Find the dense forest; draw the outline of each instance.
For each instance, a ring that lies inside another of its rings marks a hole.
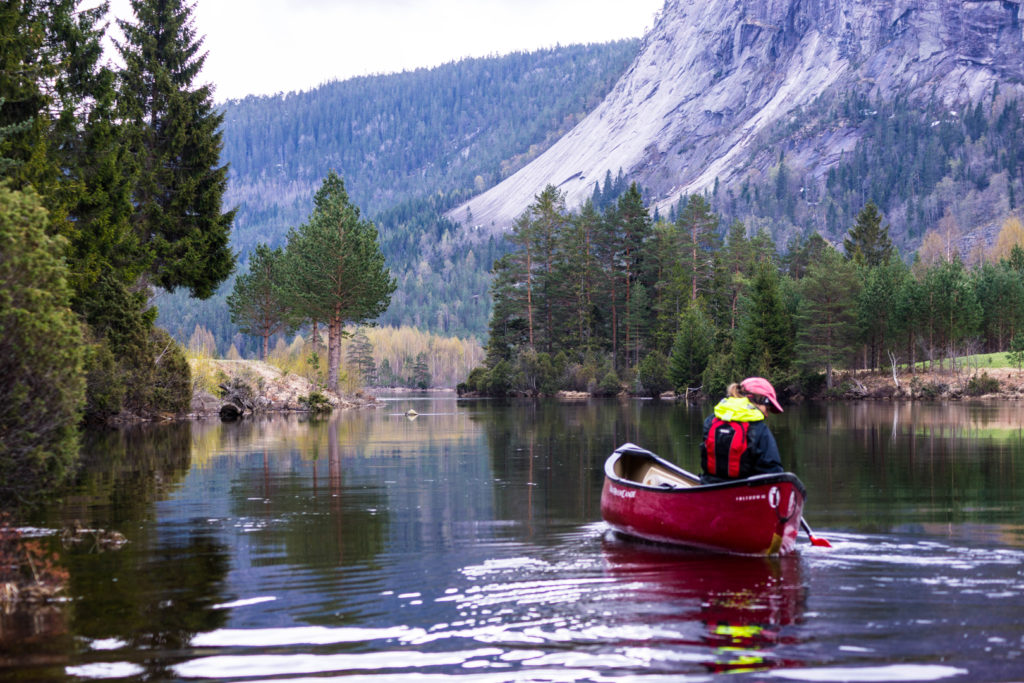
[[[515,249],[495,264],[494,305],[485,364],[475,369],[461,389],[489,393],[547,394],[563,389],[615,394],[627,390],[656,396],[665,391],[694,389],[720,395],[728,383],[749,375],[765,376],[789,394],[832,390],[835,368],[889,368],[893,373],[912,371],[920,361],[956,368],[956,358],[981,351],[1024,349],[1024,227],[1016,216],[1007,215],[994,246],[979,255],[975,267],[967,268],[954,240],[939,227],[928,231],[910,266],[901,258],[878,206],[869,201],[856,215],[841,245],[833,246],[816,231],[780,256],[770,234],[733,221],[726,228],[703,195],[691,195],[674,208],[672,220],[653,220],[637,185],[633,185],[611,206],[599,212],[590,201],[577,212],[567,210],[561,193],[549,185],[517,222],[511,238]]]
[[[737,186],[712,188],[707,199],[724,221],[741,220],[753,230],[769,229],[781,246],[817,231],[832,240],[840,240],[862,207],[870,200],[884,211],[895,243],[903,254],[912,254],[928,231],[946,217],[956,224],[965,258],[974,244],[990,244],[1006,214],[1018,210],[1024,179],[1024,117],[1021,102],[1001,96],[997,87],[989,96],[954,111],[941,102],[909,94],[885,101],[867,91],[829,92],[760,134],[760,148],[753,156],[752,169]],[[786,153],[807,139],[837,142],[856,134],[859,142],[828,166],[819,159],[793,161]],[[816,170],[806,173],[794,169],[809,167]]]
[[[389,309],[378,322],[397,327],[408,325],[447,335],[484,337],[490,312],[488,292],[491,264],[508,249],[502,238],[466,228],[445,219],[443,213],[471,195],[500,181],[542,152],[598,104],[636,54],[638,40],[595,45],[578,45],[497,57],[463,60],[435,68],[330,83],[311,91],[271,97],[250,97],[223,103],[223,159],[231,167],[225,205],[237,208],[231,242],[244,272],[256,243],[282,247],[289,229],[297,227],[311,211],[313,193],[327,173],[335,170],[344,180],[350,197],[379,228],[381,248],[398,285]],[[256,356],[257,340],[240,335],[226,313],[225,299],[232,286],[229,281],[209,301],[197,301],[184,294],[159,293],[160,324],[184,342],[198,324],[212,333],[222,354],[233,343],[245,356]]]

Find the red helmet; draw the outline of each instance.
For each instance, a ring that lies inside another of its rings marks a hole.
[[[769,381],[761,377],[750,377],[740,382],[740,390],[746,394],[751,394],[764,399],[763,403],[769,406],[770,411],[782,414],[783,410],[776,397],[776,393]]]

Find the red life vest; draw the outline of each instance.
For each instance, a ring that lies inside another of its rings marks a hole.
[[[748,448],[747,434],[750,426],[750,422],[728,422],[713,416],[707,438],[702,449],[703,468],[707,474],[723,478],[742,478],[750,475],[751,466],[749,462],[744,463],[744,455]]]

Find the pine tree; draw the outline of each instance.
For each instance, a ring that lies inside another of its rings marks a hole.
[[[848,360],[853,351],[857,332],[855,303],[860,289],[857,267],[830,246],[816,262],[811,263],[804,278],[800,282],[801,304],[797,318],[799,337],[796,350],[804,365],[815,370],[824,366],[827,388],[833,387],[833,370],[835,366]]]
[[[847,258],[852,259],[870,266],[876,266],[887,261],[892,254],[894,248],[890,239],[888,226],[882,227],[882,216],[874,202],[869,201],[858,215],[855,223],[844,240],[844,248]]]
[[[794,329],[792,318],[783,301],[778,276],[770,261],[762,261],[756,268],[734,345],[734,358],[738,369],[745,375],[760,375],[772,380],[783,380],[790,369],[795,356]]]
[[[220,165],[222,115],[214,109],[210,85],[194,86],[206,57],[192,24],[192,7],[183,0],[131,0],[136,22],[118,20],[125,40],[116,44],[125,63],[120,94],[123,115],[128,124],[127,135],[139,174],[134,191],[134,227],[146,260],[151,283],[169,290],[185,287],[197,298],[208,298],[233,269],[235,259],[228,243],[235,210],[222,213],[222,201],[227,185],[227,167]]]
[[[614,208],[606,214],[604,239],[606,256],[609,260],[611,284],[612,316],[612,348],[616,363],[620,362],[619,333],[620,326],[626,327],[623,348],[627,353],[632,347],[628,317],[633,281],[642,275],[642,259],[652,232],[651,219],[636,183],[632,183],[619,198]],[[616,300],[620,294],[624,300],[621,310]]]
[[[702,380],[702,376],[714,349],[715,328],[711,320],[700,307],[698,303],[694,302],[684,310],[681,316],[669,360],[669,376],[675,389],[700,387]]]
[[[232,291],[226,301],[232,323],[236,324],[242,333],[260,336],[262,340],[261,359],[267,360],[269,351],[269,337],[285,329],[291,317],[281,291],[284,254],[282,248],[270,249],[266,244],[259,244],[251,255],[247,272],[236,277]]]
[[[690,299],[695,302],[698,295],[704,293],[712,277],[713,269],[713,253],[721,246],[717,233],[719,219],[712,211],[710,206],[701,195],[691,195],[676,222],[679,229],[680,242],[683,270],[688,276],[690,283]]]
[[[358,324],[376,318],[387,308],[397,284],[386,267],[378,243],[378,232],[373,223],[361,218],[359,209],[351,203],[341,178],[333,171],[327,175],[314,198],[314,209],[307,223],[289,232],[281,278],[283,295],[300,319],[326,321],[328,328],[328,388],[338,392],[343,328],[346,323]]]
[[[362,327],[356,331],[350,341],[346,358],[347,363],[358,371],[362,382],[364,386],[374,386],[378,384],[377,370],[373,355],[373,346]]]

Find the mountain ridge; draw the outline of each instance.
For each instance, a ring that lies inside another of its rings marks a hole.
[[[646,36],[637,58],[595,110],[546,152],[507,179],[449,212],[449,217],[457,221],[471,214],[474,224],[501,229],[510,225],[547,183],[555,185],[565,194],[568,206],[578,206],[591,195],[595,182],[619,168],[649,192],[652,206],[664,212],[683,195],[727,187],[764,174],[767,164],[754,158],[766,143],[762,134],[823,96],[853,89],[885,99],[900,96],[923,101],[932,98],[953,109],[977,101],[999,88],[1004,96],[1024,97],[1024,7],[1019,0],[980,0],[958,3],[917,0],[855,2],[851,0],[774,0],[751,8],[740,2],[669,0]],[[822,126],[807,122],[807,136],[766,141],[786,151],[789,167],[819,181],[860,141],[860,131],[851,126]]]

